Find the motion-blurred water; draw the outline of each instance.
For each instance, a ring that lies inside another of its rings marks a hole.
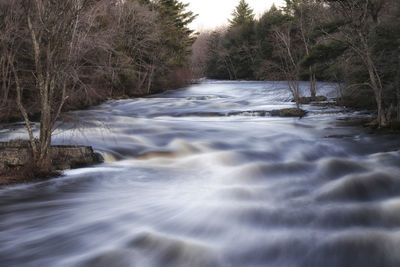
[[[184,89],[140,99],[110,101],[89,110],[67,113],[76,120],[64,124],[55,132],[54,143],[91,145],[107,159],[104,164],[88,168],[66,171],[64,176],[44,182],[0,188],[0,266],[195,266],[298,266],[307,267],[400,266],[400,141],[398,136],[370,135],[361,128],[349,126],[344,117],[364,117],[369,115],[332,106],[304,105],[310,114],[302,119],[271,117],[269,111],[293,105],[285,82],[226,82],[206,81]],[[20,125],[8,125],[0,129],[0,140],[25,136],[25,130]],[[333,98],[336,94],[335,84],[319,83],[319,93]],[[307,82],[301,85],[306,93]]]

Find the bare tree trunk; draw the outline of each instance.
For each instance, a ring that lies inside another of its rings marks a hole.
[[[224,56],[224,64],[227,71],[228,71],[230,81],[231,80],[233,80],[233,76],[230,69],[229,65],[226,59],[225,58]]]
[[[237,72],[235,67],[230,57],[229,56],[228,54],[227,58],[228,57],[230,68],[231,66],[231,71],[233,75],[233,79],[236,80],[237,78]]]
[[[301,38],[303,42],[305,50],[307,57],[310,53],[310,51],[309,47],[311,46],[311,42],[307,35],[306,28],[306,24],[305,26],[307,18],[303,11],[304,5],[308,5],[306,1],[300,1],[299,6],[300,18],[300,24],[299,22],[300,28]],[[316,96],[316,78],[315,73],[311,65],[309,68],[310,92],[310,96],[313,98],[317,97]],[[312,28],[314,23],[311,21],[307,24],[311,24],[311,26],[309,25],[308,28]],[[312,20],[310,17],[309,20],[311,19]]]
[[[48,87],[51,86],[49,81],[50,77],[50,62],[47,61],[46,74],[46,79],[43,75],[41,61],[40,46],[36,36],[36,33],[33,27],[29,14],[27,18],[28,27],[30,32],[34,55],[35,68],[37,75],[37,81],[39,88],[41,100],[41,114],[40,125],[39,154],[37,159],[35,163],[39,171],[43,171],[46,172],[50,170],[51,166],[49,153],[51,141],[51,136],[52,128],[49,129],[51,119],[50,117],[51,111],[51,107],[49,101],[50,100]],[[48,61],[50,56],[49,53],[50,45],[48,43],[47,56]]]
[[[30,144],[32,149],[33,159],[35,161],[37,161],[39,156],[38,149],[36,143],[36,141],[34,137],[32,127],[27,113],[23,105],[22,100],[22,90],[20,86],[19,78],[18,74],[15,69],[14,65],[11,61],[10,64],[14,77],[15,80],[17,97],[16,100],[18,108],[22,115],[28,132]]]
[[[151,67],[150,74],[148,79],[147,90],[147,94],[151,94],[150,93],[152,82],[153,77],[155,66],[154,68],[154,64],[152,64]]]
[[[5,106],[8,101],[8,97],[10,89],[10,76],[11,72],[10,67],[10,56],[8,59],[4,56],[1,60],[2,80],[2,94],[3,92],[2,104]],[[4,53],[9,53],[8,51]]]
[[[297,109],[300,109],[300,91],[299,84],[297,80],[289,80],[288,83],[290,90],[292,93],[294,100],[296,104]]]
[[[292,44],[290,32],[290,28],[280,31],[275,29],[275,41],[277,42],[279,49],[281,61],[281,68],[286,77],[288,81],[289,89],[292,94],[294,100],[298,109],[300,109],[300,89],[298,80],[299,74],[299,61],[292,52]]]
[[[142,88],[143,90],[143,86],[145,83],[146,79],[148,75],[148,71],[147,71],[142,75],[140,71],[139,73],[138,81],[139,79],[139,81],[137,85],[137,90],[142,91],[143,91]]]
[[[310,94],[312,98],[315,98],[316,96],[316,76],[312,68],[313,67],[309,67],[310,86]]]
[[[379,127],[386,126],[386,121],[385,116],[382,105],[382,83],[381,85],[379,74],[378,74],[373,61],[369,52],[368,50],[366,53],[366,57],[365,62],[366,62],[369,75],[371,84],[370,84],[374,92],[377,108],[378,115],[377,116],[378,125]]]

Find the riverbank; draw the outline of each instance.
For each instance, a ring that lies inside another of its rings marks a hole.
[[[362,108],[358,106],[346,105],[341,101],[335,100],[335,105],[339,107],[350,108],[354,110],[361,111],[368,111],[372,116],[360,119],[358,118],[353,122],[353,126],[357,126],[369,129],[368,130],[370,134],[400,134],[400,121],[395,118],[394,113],[390,118],[386,118],[387,121],[386,124],[380,127],[376,118],[376,111],[369,108]],[[355,119],[351,117],[346,118],[342,118],[342,120],[346,120],[350,121]],[[312,103],[315,105],[324,106],[324,103]],[[332,105],[331,103],[327,103],[328,105]]]
[[[124,93],[119,93],[110,96],[107,92],[93,94],[90,98],[90,101],[85,101],[67,100],[62,110],[63,113],[70,111],[81,110],[85,110],[91,107],[99,105],[104,102],[110,100],[116,100],[133,98],[142,97],[148,96],[160,93],[171,89],[171,88],[163,90],[155,90],[149,93],[142,91],[135,91],[129,95]],[[13,123],[23,121],[23,117],[17,107],[17,105],[13,100],[9,100],[6,104],[0,105],[0,124]],[[40,122],[40,103],[33,102],[35,103],[31,103],[25,107],[31,121],[34,122]]]
[[[57,177],[61,175],[63,170],[71,169],[88,166],[102,162],[99,155],[93,152],[92,147],[80,146],[52,146],[52,158],[54,169],[48,173],[42,173],[38,176],[29,162],[30,154],[28,141],[14,140],[9,143],[0,143],[0,186],[45,180],[51,177]],[[61,113],[61,118],[66,112],[75,111],[82,111],[101,104],[110,100],[116,100],[129,99],[149,96],[173,89],[180,88],[191,83],[196,83],[196,81],[182,80],[178,80],[173,83],[173,88],[167,87],[163,90],[159,89],[148,92],[142,91],[132,91],[129,95],[122,93],[118,93],[111,96],[104,91],[103,94],[94,94],[90,102],[74,101],[67,101]],[[0,105],[0,124],[16,123],[20,123],[18,127],[25,127],[22,116],[17,108],[17,105],[11,101],[8,101],[7,105]],[[31,104],[25,108],[32,122],[39,122],[40,118],[39,103]]]

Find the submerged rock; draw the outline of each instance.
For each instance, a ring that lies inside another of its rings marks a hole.
[[[88,146],[76,146],[58,145],[56,146],[51,146],[50,151],[52,163],[53,167],[58,170],[64,170],[74,168],[84,167],[103,162],[103,160],[101,155],[93,151],[92,147]],[[28,164],[32,157],[29,142],[24,140],[16,140],[8,142],[0,142],[0,172],[19,168]]]
[[[271,112],[271,116],[289,117],[302,117],[306,115],[308,113],[305,110],[296,108],[285,108],[287,109],[273,110]]]

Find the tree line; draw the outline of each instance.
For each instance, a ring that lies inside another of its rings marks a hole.
[[[316,80],[340,82],[341,86],[341,100],[343,104],[360,107],[377,108],[377,125],[382,126],[388,125],[395,115],[400,120],[400,2],[396,0],[286,0],[286,5],[279,9],[273,6],[260,17],[256,19],[253,11],[245,0],[240,0],[232,15],[229,25],[209,32],[202,33],[193,45],[192,68],[196,75],[219,79],[287,80],[294,99],[299,105],[300,99],[299,80],[310,81],[310,97],[316,97]]]
[[[51,167],[49,151],[51,143],[51,134],[62,110],[75,109],[93,104],[108,98],[142,95],[180,86],[187,79],[189,62],[190,48],[194,40],[188,25],[195,17],[192,12],[186,10],[187,5],[175,0],[62,0],[0,0],[0,122],[12,119],[23,119],[27,127],[36,171],[47,173]],[[36,116],[40,121],[40,135],[35,137],[30,120]]]

